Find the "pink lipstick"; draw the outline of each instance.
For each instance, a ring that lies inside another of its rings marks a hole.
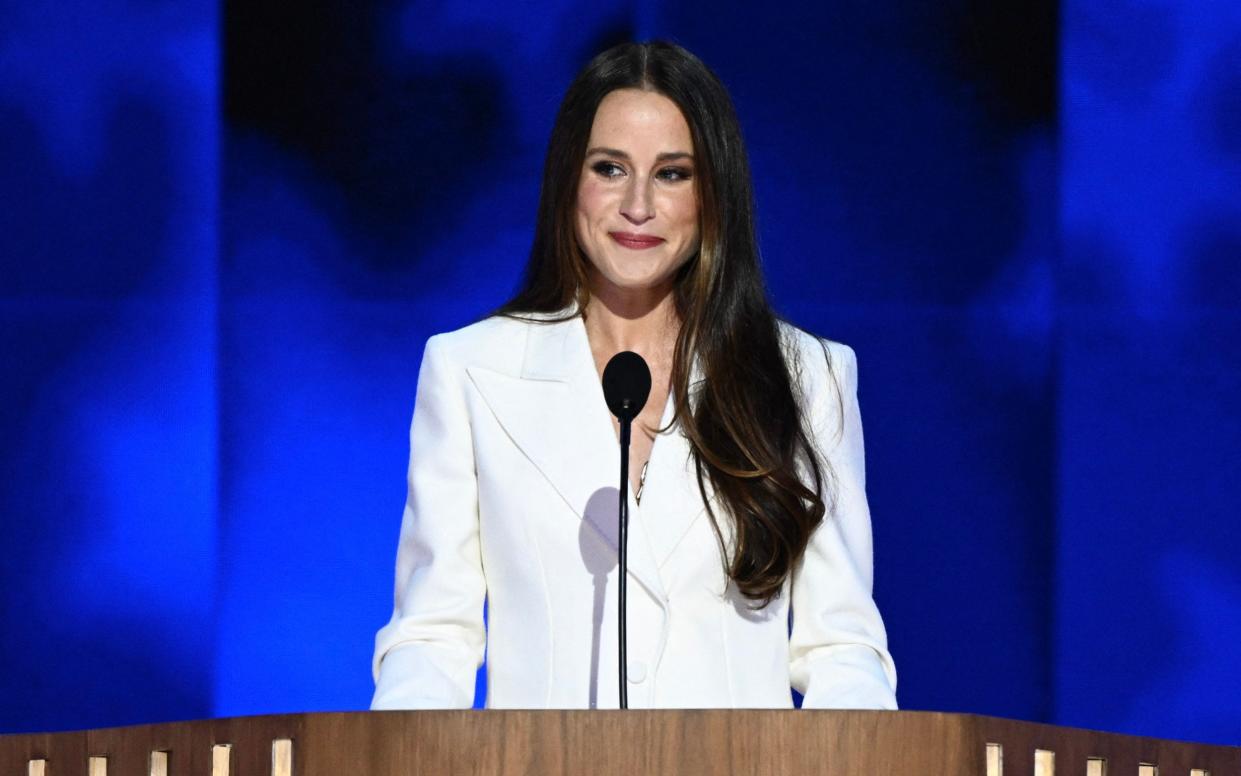
[[[616,242],[624,247],[636,250],[650,249],[661,244],[666,241],[662,238],[647,235],[643,235],[625,232],[609,232],[610,237]]]

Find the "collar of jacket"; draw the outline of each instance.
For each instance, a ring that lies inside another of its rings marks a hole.
[[[586,522],[614,551],[618,544],[618,505],[619,445],[606,404],[581,315],[563,320],[525,323],[525,346],[520,375],[508,375],[477,366],[468,367],[469,377],[510,437],[570,507],[566,514]],[[629,513],[628,572],[662,604],[667,604],[667,591],[660,571],[705,509],[695,473],[690,445],[677,426],[658,436],[652,449],[642,506],[636,504],[631,487],[628,494]],[[666,426],[672,421],[674,406],[669,396],[660,426]],[[707,481],[707,496],[713,496]]]

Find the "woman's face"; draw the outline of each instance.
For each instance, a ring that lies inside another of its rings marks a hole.
[[[578,242],[595,271],[594,280],[625,290],[658,289],[671,283],[674,273],[697,251],[699,240],[699,208],[691,133],[686,121],[676,104],[662,94],[634,89],[620,89],[605,95],[596,112],[579,181],[576,208],[576,233]]]

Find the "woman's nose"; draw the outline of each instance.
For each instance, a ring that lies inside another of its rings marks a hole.
[[[655,215],[649,181],[635,176],[631,181],[628,186],[621,204],[621,213],[632,223],[636,225],[650,220]]]

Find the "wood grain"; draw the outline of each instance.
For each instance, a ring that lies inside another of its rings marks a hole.
[[[977,716],[929,712],[738,710],[653,710],[649,711],[495,711],[365,712],[248,717],[50,734],[0,736],[0,776],[27,776],[30,759],[47,759],[47,776],[86,776],[89,756],[107,757],[110,774],[148,774],[152,752],[168,752],[168,772],[174,776],[272,776],[304,776],[444,774],[641,776],[645,774],[701,774],[854,776],[922,774],[980,776],[988,774],[988,743],[1003,747],[1002,776],[1035,776],[1035,749],[1053,752],[1058,776],[1087,775],[1089,758],[1105,759],[1108,776],[1136,776],[1140,763],[1156,764],[1163,776],[1190,774],[1191,767],[1218,776],[1241,776],[1241,749],[1119,735]],[[212,757],[216,747],[228,746],[226,775]]]

